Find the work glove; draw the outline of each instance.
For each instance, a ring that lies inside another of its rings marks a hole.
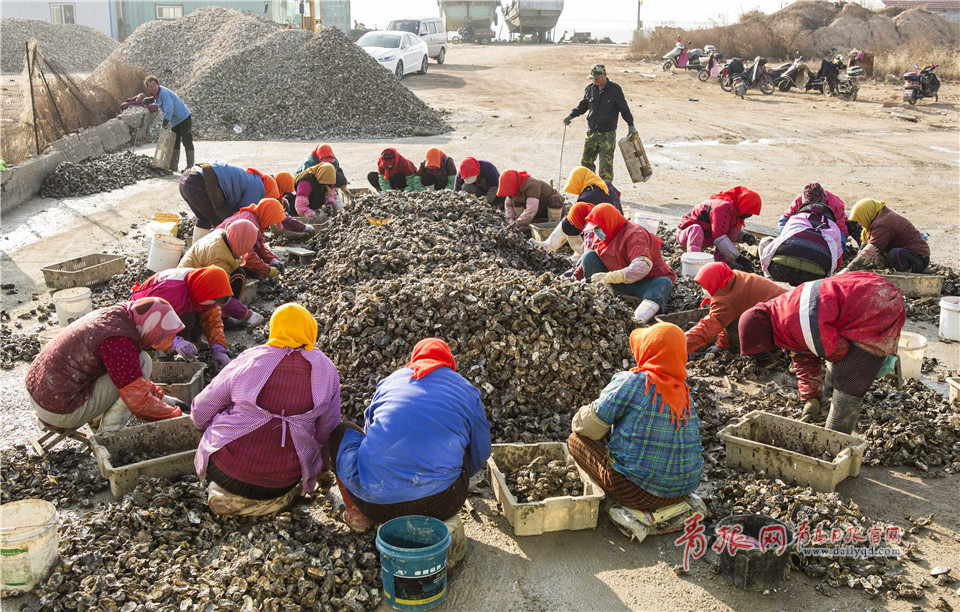
[[[170,122],[168,120],[164,119],[162,123],[162,128],[164,129],[168,128]]]
[[[799,420],[803,422],[809,422],[818,421],[821,415],[821,405],[818,398],[811,398],[805,401],[802,413]]]
[[[316,234],[316,230],[314,226],[309,224],[303,224],[305,225],[305,229],[304,230],[308,236],[312,236]]]
[[[195,359],[198,354],[198,348],[192,343],[179,336],[174,336],[172,340],[172,348],[178,355],[186,359]]]
[[[629,126],[628,131],[628,136],[637,135],[638,135],[638,133],[637,129],[633,126]]]
[[[273,259],[270,263],[271,266],[276,268],[281,274],[285,272],[285,264],[278,259]]]
[[[315,211],[309,208],[305,210],[299,215],[302,217],[315,217],[317,216]]]
[[[217,368],[221,369],[227,366],[231,360],[228,354],[225,346],[218,344],[214,344],[211,348]]]
[[[167,405],[178,408],[180,409],[181,413],[186,414],[190,414],[190,404],[170,395],[165,395],[162,399]]]
[[[249,314],[246,318],[249,326],[255,327],[260,325],[266,320],[263,316],[255,312],[256,311],[248,310]]]
[[[753,234],[749,233],[745,233],[742,235],[741,242],[745,244],[751,246],[757,244],[757,238]]]
[[[278,276],[279,276],[280,272],[278,268],[273,266],[271,266],[267,275],[268,278],[274,278]]]
[[[735,262],[743,271],[750,273],[756,273],[756,266],[744,256],[740,255]]]
[[[625,273],[621,270],[617,270],[610,272],[602,272],[593,274],[590,278],[591,283],[621,284],[625,282]]]
[[[572,117],[568,115],[563,119],[563,123],[566,125],[570,125],[572,121]]]

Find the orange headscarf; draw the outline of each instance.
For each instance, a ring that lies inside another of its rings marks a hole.
[[[636,373],[642,371],[647,375],[646,389],[648,393],[652,382],[661,397],[661,413],[664,405],[669,406],[672,423],[679,429],[681,421],[686,425],[690,410],[689,389],[685,383],[687,355],[685,334],[679,327],[670,323],[658,323],[650,327],[635,329],[630,336],[630,346],[638,365],[629,371]]]
[[[431,148],[427,150],[425,157],[425,166],[428,168],[440,168],[446,155],[438,148]]]
[[[199,304],[206,301],[231,296],[232,292],[227,273],[221,268],[214,265],[202,268],[195,269],[186,274],[186,282],[190,296],[195,303]]]
[[[740,226],[744,226],[744,220],[741,218],[745,215],[756,215],[760,213],[762,204],[760,196],[755,192],[743,186],[735,186],[734,188],[712,195],[709,199],[720,199],[728,201],[734,204],[737,210],[737,219]]]
[[[620,232],[626,223],[626,218],[612,204],[606,203],[601,203],[593,208],[585,218],[586,222],[595,224],[600,227],[607,239],[602,242],[607,243]]]
[[[294,191],[294,178],[292,174],[288,172],[280,172],[276,174],[274,178],[281,196]]]
[[[499,184],[497,195],[499,197],[507,196],[512,197],[518,195],[521,188],[529,177],[528,173],[521,171],[511,170],[507,170],[500,175]]]
[[[244,211],[249,211],[254,213],[257,217],[259,221],[259,226],[261,230],[265,230],[271,226],[281,222],[285,219],[286,215],[283,206],[277,199],[269,198],[264,198],[259,203],[250,205],[239,210]]]
[[[587,202],[577,202],[572,206],[567,215],[567,219],[573,226],[582,231],[586,224],[586,219],[588,215],[594,208],[594,204]]]
[[[320,162],[324,161],[324,157],[325,158],[335,159],[331,146],[327,144],[321,144],[316,147],[313,152],[314,157]]]
[[[456,363],[448,345],[443,340],[436,338],[425,338],[417,343],[413,350],[410,362],[404,366],[415,370],[411,378],[420,379],[440,367],[447,367],[456,372]]]
[[[274,178],[268,175],[264,174],[258,170],[253,168],[247,168],[247,172],[255,174],[261,178],[262,180],[265,191],[265,198],[270,198],[279,199],[281,195],[278,188],[277,183]]]

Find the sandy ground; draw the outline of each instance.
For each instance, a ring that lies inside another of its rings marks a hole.
[[[748,223],[748,229],[774,232],[777,218],[805,183],[816,179],[850,205],[866,196],[884,200],[929,234],[935,262],[959,268],[960,98],[952,83],[944,85],[939,103],[922,103],[906,110],[919,118],[912,124],[881,111],[881,101],[899,99],[899,86],[864,84],[856,104],[792,92],[764,96],[752,89],[743,101],[695,78],[694,72],[662,72],[658,65],[626,61],[624,46],[459,46],[452,48],[445,65],[431,63],[428,75],[407,77],[403,82],[428,103],[444,111],[454,131],[434,137],[334,143],[336,153],[354,186],[361,186],[381,149],[395,143],[402,154],[418,162],[428,147],[438,146],[458,160],[470,155],[556,182],[578,164],[586,120],[579,118],[565,131],[561,120],[580,99],[590,65],[605,62],[611,79],[623,86],[655,171],[651,181],[633,186],[618,154],[614,181],[632,207],[657,214],[670,224],[708,195],[739,183],[759,191],[764,201],[763,213]],[[515,538],[484,487],[474,499],[482,520],[464,517],[470,545],[466,564],[452,575],[446,609],[801,609],[911,609],[911,601],[865,600],[861,592],[848,589],[814,591],[815,582],[795,572],[779,591],[765,596],[731,588],[704,563],[696,563],[690,574],[678,576],[671,568],[682,560],[672,536],[651,537],[640,545],[630,544],[603,515],[597,530]],[[16,284],[16,293],[3,292],[3,308],[14,316],[49,300],[39,268],[93,251],[143,255],[142,234],[136,229],[155,213],[185,210],[174,177],[150,180],[115,192],[61,201],[37,199],[2,217],[2,282]],[[869,468],[839,486],[840,493],[857,501],[866,513],[908,527],[906,517],[934,513],[933,538],[921,537],[921,562],[907,565],[915,584],[935,565],[960,565],[960,514],[956,506],[959,477],[921,479],[907,470]],[[197,160],[218,159],[271,172],[293,169],[316,142],[198,142]],[[0,408],[9,416],[0,423],[0,448],[21,445],[32,435],[22,383],[26,365],[0,373]],[[931,341],[926,354],[941,360],[940,374],[960,368],[958,346],[936,342],[936,327],[908,322],[906,329],[922,333]],[[931,607],[941,596],[957,608],[960,598],[955,588],[929,589],[923,604]],[[37,329],[34,321],[26,320],[23,330]],[[150,145],[137,150],[152,155]]]

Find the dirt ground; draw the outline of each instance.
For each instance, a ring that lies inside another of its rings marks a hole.
[[[438,146],[457,160],[470,155],[556,182],[578,164],[585,125],[581,116],[565,131],[561,120],[581,98],[590,66],[604,62],[610,78],[623,86],[655,171],[650,181],[633,186],[618,153],[614,181],[631,207],[662,216],[671,226],[690,208],[717,191],[742,183],[758,191],[765,202],[762,214],[748,222],[748,229],[775,232],[777,219],[807,181],[817,180],[851,206],[863,196],[884,200],[928,234],[935,262],[959,268],[960,192],[960,95],[952,83],[943,86],[939,103],[921,103],[904,111],[918,118],[914,124],[881,111],[881,101],[899,101],[899,85],[864,83],[858,102],[833,101],[816,94],[780,93],[767,97],[752,89],[744,101],[720,90],[715,83],[700,84],[693,72],[663,72],[658,65],[626,61],[624,46],[461,46],[452,47],[443,66],[430,63],[428,75],[407,77],[403,82],[433,107],[444,111],[454,131],[442,135],[393,141],[353,141],[332,143],[352,185],[362,186],[381,148],[397,144],[400,153],[419,163],[427,147]],[[780,590],[765,596],[736,590],[700,561],[689,574],[678,576],[671,568],[682,560],[672,536],[651,537],[639,545],[627,541],[604,514],[596,531],[564,532],[515,539],[486,487],[473,499],[482,520],[463,516],[470,542],[466,564],[451,577],[446,610],[645,609],[725,610],[730,609],[911,609],[912,601],[865,600],[861,591],[845,588],[814,591],[815,581],[794,572]],[[173,176],[148,181],[114,192],[61,201],[38,199],[2,216],[2,283],[15,283],[17,294],[3,293],[3,308],[14,316],[48,300],[40,267],[91,252],[144,253],[142,235],[136,228],[155,213],[186,210]],[[907,527],[907,516],[934,514],[933,538],[920,535],[921,561],[906,565],[915,584],[936,565],[960,566],[960,514],[956,506],[959,476],[924,480],[905,469],[868,468],[838,487],[842,497],[854,499],[867,514]],[[271,172],[293,169],[316,142],[197,142],[197,160],[218,159]],[[0,448],[22,445],[32,433],[22,382],[26,365],[0,373],[0,409],[9,416],[0,423]],[[908,321],[906,329],[924,334],[930,342],[926,354],[940,359],[939,374],[960,369],[958,345],[937,343],[936,327]],[[960,607],[960,594],[954,589],[933,587],[919,603],[931,608],[939,596]],[[152,146],[140,146],[137,151],[152,155]]]

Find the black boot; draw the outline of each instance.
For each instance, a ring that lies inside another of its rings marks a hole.
[[[194,166],[195,160],[195,153],[194,149],[190,149],[185,151],[186,159],[186,165],[185,170],[190,168]]]

